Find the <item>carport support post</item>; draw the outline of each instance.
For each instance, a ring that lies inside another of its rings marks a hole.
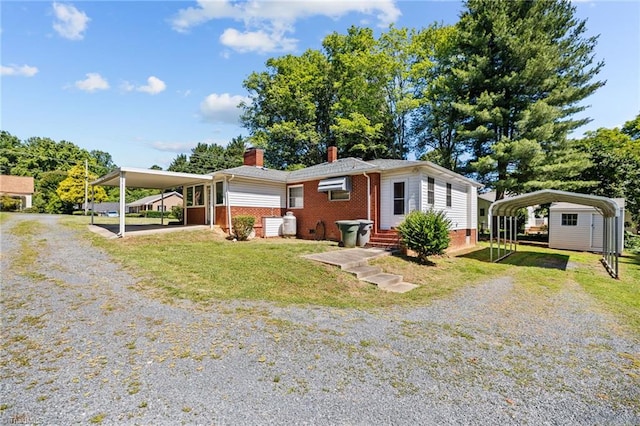
[[[162,189],[161,196],[161,225],[164,225],[164,189]]]
[[[620,242],[619,237],[620,239],[620,216],[616,216],[616,239],[615,237],[616,243],[616,249],[615,253],[616,257],[616,278],[618,278],[618,260],[620,256],[620,251],[619,253],[618,249]]]
[[[119,237],[123,238],[125,235],[125,209],[126,187],[126,179],[125,172],[121,171],[120,172],[119,185],[120,195],[119,204],[120,202],[119,223]]]
[[[214,224],[214,210],[215,206],[214,199],[214,188],[215,184],[212,179],[212,183],[209,187],[209,204],[208,202],[209,210],[209,218],[210,230],[213,230]]]
[[[95,187],[96,186],[92,185],[91,198],[91,225],[94,225],[94,220],[95,202]]]

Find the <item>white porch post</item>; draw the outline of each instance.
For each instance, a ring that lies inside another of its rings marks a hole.
[[[94,221],[95,203],[95,187],[96,186],[92,185],[91,200],[91,225],[94,225]]]
[[[119,232],[118,236],[122,238],[125,236],[125,210],[126,188],[126,175],[124,171],[120,171],[119,185],[120,193],[119,203],[120,208],[119,219]]]
[[[213,230],[214,224],[214,183],[212,179],[209,189],[209,200],[208,204],[209,212],[209,219],[210,229]]]

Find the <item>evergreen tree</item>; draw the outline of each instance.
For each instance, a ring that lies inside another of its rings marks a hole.
[[[452,61],[452,73],[462,80],[460,98],[453,106],[462,114],[465,130],[462,135],[466,139],[472,155],[470,163],[479,180],[496,188],[497,199],[503,198],[505,192],[521,192],[526,182],[533,180],[544,181],[545,168],[541,165],[557,164],[564,156],[554,155],[558,149],[566,149],[564,142],[569,132],[586,123],[589,119],[574,119],[574,115],[586,108],[578,104],[605,83],[592,80],[603,66],[602,62],[594,64],[593,50],[598,37],[585,37],[585,21],[576,20],[574,7],[568,0],[546,1],[510,0],[467,0],[465,11],[457,25],[457,52]]]

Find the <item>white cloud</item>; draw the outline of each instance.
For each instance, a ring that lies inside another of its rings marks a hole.
[[[121,90],[128,92],[137,91],[147,93],[153,95],[160,93],[166,89],[166,85],[163,81],[158,78],[154,76],[150,76],[147,80],[147,85],[136,86],[128,81],[124,81],[120,86]]]
[[[238,95],[231,95],[227,93],[219,94],[213,93],[206,97],[204,101],[200,105],[200,116],[206,121],[217,123],[221,123],[238,124],[241,110],[238,106],[241,102],[250,103],[250,98]]]
[[[394,0],[310,1],[291,1],[286,3],[271,1],[251,0],[243,2],[234,2],[230,0],[207,1],[199,0],[197,6],[179,10],[171,22],[173,29],[179,32],[186,32],[193,27],[217,19],[232,19],[244,23],[244,30],[227,28],[220,37],[222,44],[240,52],[256,51],[263,52],[295,50],[297,40],[284,36],[295,31],[294,25],[298,20],[314,16],[322,16],[337,19],[349,13],[359,13],[376,17],[380,26],[385,27],[397,20],[401,14]]]
[[[166,89],[166,85],[163,81],[158,78],[154,76],[150,76],[147,80],[147,85],[137,87],[136,90],[142,92],[147,93],[153,95],[160,93]]]
[[[8,66],[0,66],[0,75],[13,76],[19,76],[32,77],[38,73],[38,68],[33,66],[25,65],[20,66],[12,64]]]
[[[189,142],[167,142],[157,141],[150,144],[154,149],[161,151],[179,153],[184,153],[188,152],[197,145],[197,143]]]
[[[269,33],[262,30],[256,31],[249,31],[241,32],[232,28],[227,28],[220,37],[220,42],[224,45],[239,52],[243,52],[256,51],[260,53],[264,53],[278,51],[290,51],[295,49],[297,43],[296,39],[289,38],[285,37],[283,33],[279,33],[273,32]]]
[[[96,73],[87,73],[86,76],[87,78],[84,80],[79,80],[74,83],[75,87],[83,91],[90,92],[94,92],[98,90],[106,90],[110,87],[108,82],[100,74]]]
[[[88,23],[91,19],[83,12],[80,11],[72,5],[63,4],[55,2],[53,4],[54,13],[56,20],[53,24],[53,28],[61,37],[73,40],[80,40],[84,38],[84,32],[86,31]]]

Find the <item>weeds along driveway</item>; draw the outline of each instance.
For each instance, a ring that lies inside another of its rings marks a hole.
[[[506,277],[468,288],[426,307],[368,312],[321,307],[283,307],[268,303],[226,302],[202,306],[181,302],[167,306],[137,290],[135,279],[72,230],[58,224],[54,216],[12,215],[2,224],[2,367],[0,423],[72,424],[77,423],[131,424],[545,424],[640,424],[640,346],[637,336],[628,335],[577,286],[569,286],[560,292],[534,293],[521,290]]]

